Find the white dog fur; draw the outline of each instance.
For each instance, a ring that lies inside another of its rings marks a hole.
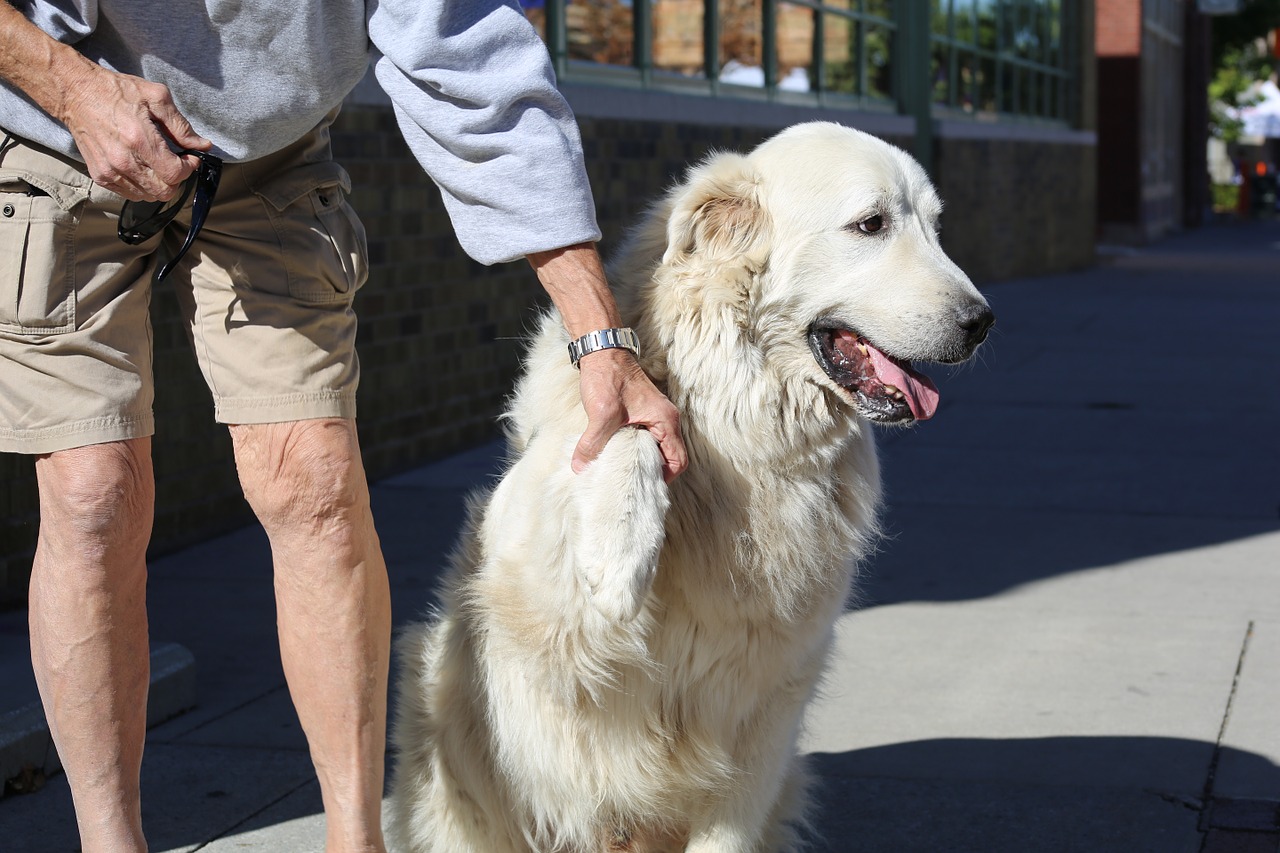
[[[585,471],[575,476],[568,461],[586,422],[564,330],[554,313],[543,317],[507,415],[511,465],[495,489],[475,500],[434,617],[403,634],[390,828],[397,849],[414,853],[598,853],[602,851],[736,853],[797,849],[804,834],[807,774],[795,748],[804,706],[816,689],[856,564],[874,542],[881,483],[869,420],[903,420],[900,401],[890,415],[828,376],[809,343],[814,324],[850,329],[897,358],[957,362],[971,355],[991,321],[986,302],[941,249],[935,230],[941,205],[922,168],[901,150],[834,123],[791,127],[746,156],[719,153],[695,168],[647,215],[610,271],[620,307],[643,343],[642,365],[680,410],[690,468],[667,487],[657,444],[645,430],[623,429]]]

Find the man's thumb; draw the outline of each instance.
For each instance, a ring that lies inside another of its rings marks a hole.
[[[199,135],[188,121],[171,102],[154,105],[153,116],[166,135],[181,148],[198,150],[203,151],[209,149],[212,145],[211,141]]]
[[[603,445],[597,431],[589,429],[580,439],[575,448],[571,463],[572,470],[576,473],[581,473],[592,462],[598,457]]]

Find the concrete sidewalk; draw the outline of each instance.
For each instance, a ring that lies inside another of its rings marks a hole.
[[[812,709],[805,743],[822,775],[819,850],[1135,853],[1278,853],[1280,839],[1280,221],[1205,228],[1144,250],[1110,250],[1092,271],[985,286],[1000,321],[979,363],[937,378],[944,402],[936,420],[909,431],[882,434],[890,536],[864,572],[859,607],[841,619],[837,652],[822,699]],[[145,820],[153,851],[319,851],[324,846],[319,794],[286,692],[276,647],[268,552],[261,531],[250,528],[154,562],[150,593],[153,637],[193,655],[197,705],[151,730],[144,773]],[[397,624],[422,612],[461,518],[463,493],[495,472],[498,447],[486,446],[375,485],[374,508],[391,572]],[[26,852],[77,849],[69,794],[61,775],[35,794],[0,799],[0,849]],[[0,714],[32,698],[20,614],[0,614]]]

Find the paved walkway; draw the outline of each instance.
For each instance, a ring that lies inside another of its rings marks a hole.
[[[891,536],[865,571],[860,607],[841,619],[836,659],[822,700],[812,709],[806,744],[823,776],[819,850],[882,853],[1081,851],[1092,853],[1276,853],[1280,848],[1280,291],[1280,221],[1203,229],[1144,250],[1103,252],[1104,263],[1089,271],[986,286],[1000,321],[980,363],[938,377],[944,400],[937,420],[883,441]],[[181,706],[194,678],[197,706],[151,729],[144,775],[145,819],[153,851],[319,851],[323,834],[318,792],[284,687],[275,641],[267,545],[259,530],[250,528],[154,562],[151,583],[152,631],[169,672],[156,697]],[[374,507],[390,565],[399,624],[423,610],[460,519],[462,495],[493,472],[496,447],[487,446],[375,485]],[[0,799],[0,849],[30,852],[75,850],[76,839],[66,782],[55,774],[39,793]],[[21,613],[0,614],[0,712],[31,699]]]

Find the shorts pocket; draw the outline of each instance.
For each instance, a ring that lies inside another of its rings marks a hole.
[[[74,239],[78,217],[75,208],[89,196],[82,188],[50,184],[49,177],[4,168],[0,173],[0,329],[21,334],[52,334],[73,331],[76,326]]]
[[[368,255],[365,229],[347,199],[350,183],[345,171],[332,161],[299,167],[274,180],[268,186],[254,191],[265,201],[279,240],[288,281],[288,295],[302,302],[318,304],[349,301],[368,277]]]

